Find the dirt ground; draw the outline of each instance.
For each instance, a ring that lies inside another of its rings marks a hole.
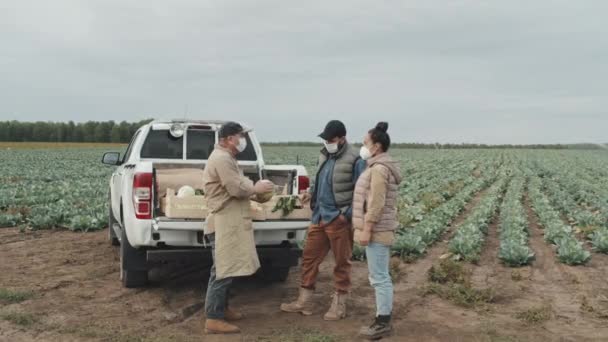
[[[358,341],[357,332],[362,325],[370,322],[374,312],[373,290],[368,284],[366,263],[355,262],[353,269],[354,288],[349,304],[349,318],[339,322],[324,322],[321,317],[329,305],[332,285],[332,260],[328,258],[323,265],[315,298],[316,310],[312,317],[280,313],[279,304],[294,297],[298,290],[298,268],[293,269],[287,282],[270,284],[254,278],[242,279],[235,284],[233,303],[242,309],[247,318],[239,324],[244,334],[227,337],[202,335],[202,299],[208,273],[198,265],[183,266],[169,265],[153,272],[151,286],[141,289],[123,289],[119,281],[118,250],[107,242],[107,230],[91,233],[77,233],[62,231],[21,232],[15,228],[0,229],[0,290],[22,291],[30,293],[25,300],[18,302],[0,301],[0,341]],[[498,248],[497,223],[491,225],[480,263],[466,266],[472,273],[472,283],[479,288],[493,288],[496,294],[495,301],[482,307],[465,308],[433,295],[424,295],[422,289],[428,284],[427,272],[447,250],[446,242],[454,228],[421,259],[409,264],[401,262],[395,288],[395,335],[385,341],[608,341],[608,285],[605,280],[608,268],[608,256],[594,253],[588,266],[571,267],[558,263],[553,249],[545,243],[533,212],[529,211],[532,235],[529,244],[536,254],[536,259],[532,266],[514,269],[503,266],[496,256]],[[546,313],[547,317],[535,323],[521,319],[523,313]],[[477,202],[477,197],[462,214],[463,218]]]

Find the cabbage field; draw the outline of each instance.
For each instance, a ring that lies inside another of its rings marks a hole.
[[[474,263],[479,260],[490,223],[497,222],[500,246],[495,255],[507,266],[520,266],[535,262],[535,253],[529,245],[529,208],[533,211],[543,229],[545,243],[555,246],[556,256],[560,262],[572,265],[585,264],[596,253],[608,253],[608,152],[601,150],[395,150],[390,151],[401,163],[405,181],[400,186],[399,219],[401,224],[393,252],[407,260],[419,259],[438,240],[446,238],[446,230],[477,196],[477,201],[449,238],[448,249],[452,258]],[[77,231],[99,230],[107,227],[108,183],[112,167],[100,164],[101,154],[109,148],[37,148],[33,149],[5,148],[0,150],[0,227],[16,226],[31,230],[61,228]],[[273,146],[263,149],[267,164],[293,164],[298,162],[306,166],[311,174],[315,173],[318,148]],[[361,248],[356,248],[354,257],[360,259],[364,256]]]

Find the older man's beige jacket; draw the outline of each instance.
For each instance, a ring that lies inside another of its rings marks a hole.
[[[211,214],[216,214],[226,207],[229,202],[235,199],[249,199],[254,193],[254,186],[252,181],[244,175],[242,171],[238,166],[238,161],[229,150],[219,145],[215,145],[214,150],[209,157],[206,167],[203,174],[203,187],[207,201],[207,205]],[[210,234],[215,232],[215,227],[213,222],[208,222],[205,233]]]

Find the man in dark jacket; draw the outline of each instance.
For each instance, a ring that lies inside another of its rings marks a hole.
[[[281,305],[281,310],[285,312],[301,313],[305,315],[312,315],[312,297],[320,265],[331,248],[333,252],[336,264],[334,270],[335,291],[330,309],[324,316],[324,320],[340,320],[346,316],[346,295],[350,292],[351,284],[351,261],[353,242],[353,234],[351,221],[352,215],[352,204],[354,188],[357,179],[365,168],[365,162],[359,156],[359,152],[346,141],[346,130],[343,123],[333,119],[326,126],[324,131],[319,135],[324,141],[324,147],[319,158],[319,167],[316,177],[315,185],[311,195],[305,197],[310,198],[313,211],[312,222],[308,230],[305,247],[303,252],[300,297],[294,302]]]

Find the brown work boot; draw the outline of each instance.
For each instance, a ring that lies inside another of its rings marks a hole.
[[[313,290],[302,288],[300,288],[299,295],[298,299],[294,302],[290,303],[283,303],[280,308],[282,311],[292,313],[300,313],[306,316],[312,315],[312,300]]]
[[[226,321],[237,321],[243,319],[243,314],[237,310],[231,307],[227,307],[225,310],[224,315]]]
[[[240,333],[240,329],[236,326],[230,324],[223,320],[207,319],[205,323],[205,334],[235,334]]]
[[[346,302],[347,294],[334,293],[332,297],[333,297],[331,306],[327,313],[324,316],[324,320],[329,321],[336,321],[342,319],[346,317]]]

